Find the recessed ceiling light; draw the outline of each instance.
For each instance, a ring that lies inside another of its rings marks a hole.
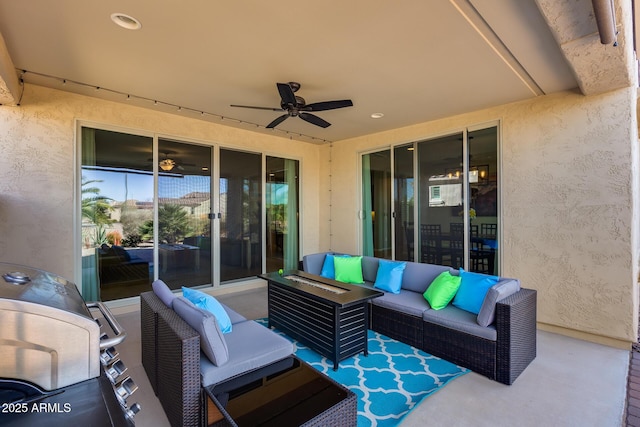
[[[123,28],[131,30],[139,30],[142,26],[140,22],[137,19],[125,14],[121,13],[111,13],[111,19],[114,23]]]
[[[385,115],[382,113],[372,113],[371,116],[371,118],[378,119],[383,117]]]

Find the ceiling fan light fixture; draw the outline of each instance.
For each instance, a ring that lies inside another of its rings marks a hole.
[[[135,18],[126,14],[120,13],[114,13],[110,15],[112,21],[117,25],[123,28],[131,30],[137,30],[142,27],[141,23]]]
[[[164,171],[170,171],[174,168],[176,164],[174,160],[170,159],[164,159],[159,162],[159,164],[160,168]]]

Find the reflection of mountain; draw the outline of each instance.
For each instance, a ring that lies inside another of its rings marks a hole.
[[[208,215],[210,211],[210,193],[204,192],[191,192],[177,198],[165,197],[159,198],[158,202],[160,206],[165,205],[177,205],[187,209],[188,213],[192,215]],[[114,210],[111,214],[111,218],[117,221],[119,220],[123,209],[153,210],[153,202],[130,199],[123,202],[114,202],[113,205]]]
[[[194,207],[202,205],[204,203],[208,203],[210,199],[210,193],[202,192],[192,192],[184,195],[184,196],[177,198],[159,198],[159,204],[172,204],[176,205]]]

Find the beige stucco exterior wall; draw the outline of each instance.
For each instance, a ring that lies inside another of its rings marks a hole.
[[[501,254],[502,276],[520,278],[522,286],[538,290],[538,320],[541,327],[567,334],[613,345],[626,346],[637,339],[638,304],[637,189],[638,178],[637,125],[635,112],[636,90],[632,88],[590,97],[571,92],[557,94],[359,138],[342,141],[323,147],[323,160],[331,159],[331,181],[323,191],[331,196],[332,215],[330,225],[326,220],[320,224],[333,236],[325,249],[355,253],[360,251],[360,222],[359,153],[460,131],[465,127],[499,120],[501,132],[501,193],[502,231]]]
[[[466,126],[501,121],[502,183],[502,275],[519,278],[524,286],[538,290],[538,318],[540,326],[572,335],[616,345],[635,341],[637,332],[638,222],[638,170],[636,102],[635,88],[590,97],[568,92],[321,146],[284,139],[118,103],[27,85],[21,107],[0,107],[0,257],[1,261],[33,265],[73,279],[76,273],[74,249],[74,175],[76,119],[206,143],[300,159],[302,168],[302,254],[328,249],[357,253],[359,249],[359,152],[459,131]]]
[[[319,145],[301,142],[293,142],[288,139],[238,129],[119,103],[111,102],[27,84],[20,107],[0,106],[0,261],[38,267],[77,281],[74,250],[74,191],[76,122],[80,120],[134,131],[155,132],[161,135],[207,144],[297,159],[301,162],[301,183],[302,253],[317,251],[319,244],[319,212],[318,197],[320,177],[318,167]]]

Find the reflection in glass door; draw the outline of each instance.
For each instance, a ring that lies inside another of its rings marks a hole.
[[[394,148],[394,219],[395,260],[403,260],[414,261],[415,253],[414,234],[415,230],[414,219],[414,144],[399,146]]]
[[[470,210],[473,214],[469,218],[471,229],[469,259],[469,270],[473,271],[491,274],[498,274],[499,269],[498,232],[499,228],[498,201],[498,184],[497,127],[482,129],[468,132],[469,172],[469,190]]]
[[[139,227],[153,218],[153,165],[152,161],[153,137],[133,135],[118,132],[82,127],[81,132],[81,184],[82,294],[86,301],[105,301],[136,296],[151,289],[150,285],[153,278],[153,243],[145,242],[140,233]]]
[[[463,134],[455,134],[418,143],[418,162],[420,197],[418,209],[419,227],[419,262],[444,265],[458,268],[464,266],[464,251],[465,247],[463,227],[464,213],[464,195],[462,165],[463,154],[461,141]]]
[[[363,191],[363,254],[389,258],[393,254],[397,260],[416,260],[420,262],[444,265],[490,274],[499,274],[498,127],[487,128],[457,133],[408,145],[393,147],[393,216],[389,217],[391,191],[388,184],[392,180],[390,150],[362,155]],[[394,230],[393,249],[390,244],[390,228]]]
[[[254,276],[262,273],[262,159],[260,154],[221,149],[220,156],[219,202],[221,215],[220,222],[220,278],[222,282]]]
[[[298,268],[299,253],[298,247],[299,225],[299,188],[298,184],[299,170],[299,162],[295,160],[266,156],[266,183],[265,187],[266,219],[266,272],[277,271],[281,269],[289,270]]]
[[[210,214],[211,210],[211,147],[159,139],[158,144],[158,228],[157,232],[158,244],[158,276],[173,289],[178,289],[182,286],[190,287],[212,283],[212,247]],[[145,231],[146,236],[153,236],[153,222],[151,221]]]
[[[391,154],[390,150],[383,151],[362,155],[363,227],[363,255],[390,259],[392,255],[391,222]]]

